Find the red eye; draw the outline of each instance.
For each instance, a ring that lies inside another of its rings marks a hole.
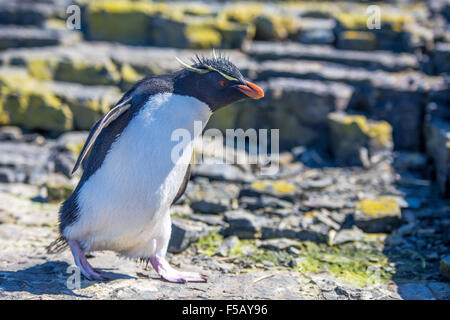
[[[227,82],[225,81],[221,81],[220,84],[222,87],[226,86],[227,84]]]

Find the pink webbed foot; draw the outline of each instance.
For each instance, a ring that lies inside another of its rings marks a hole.
[[[82,273],[87,279],[92,280],[103,281],[110,279],[106,276],[101,274],[92,267],[87,260],[85,254],[83,250],[77,241],[73,240],[69,240],[69,245],[73,255],[76,264]]]
[[[179,271],[171,267],[167,261],[163,258],[155,257],[151,257],[150,261],[152,265],[156,271],[161,277],[167,281],[172,282],[178,283],[195,282],[207,282],[207,276],[196,272],[185,272]]]

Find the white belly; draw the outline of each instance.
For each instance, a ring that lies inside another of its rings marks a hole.
[[[195,98],[166,93],[153,96],[131,121],[117,140],[113,143],[100,168],[85,182],[78,195],[79,220],[65,229],[65,236],[69,239],[81,240],[87,251],[102,250],[114,250],[131,257],[148,256],[152,255],[156,249],[154,240],[167,238],[170,234],[169,208],[180,187],[186,172],[193,149],[193,140],[185,146],[175,162],[172,158],[172,150],[180,141],[172,141],[172,132],[177,129],[185,129],[190,132],[190,136],[194,138],[194,121],[202,121],[204,127],[211,113],[209,107]]]

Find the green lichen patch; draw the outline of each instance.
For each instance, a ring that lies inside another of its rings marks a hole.
[[[72,112],[68,106],[60,101],[52,92],[50,88],[44,85],[40,82],[26,75],[18,74],[0,74],[0,124],[20,125],[29,129],[37,129],[61,131],[69,130],[73,128]]]
[[[85,16],[85,20],[88,27],[88,37],[93,40],[116,41],[129,44],[146,44],[148,39],[149,21],[149,17],[154,14],[162,12],[166,8],[164,4],[145,1],[91,1],[87,7]]]
[[[229,261],[248,268],[263,268],[270,266],[277,268],[294,269],[305,274],[314,273],[330,272],[339,279],[352,285],[361,287],[390,281],[395,271],[387,256],[383,254],[382,249],[370,242],[352,243],[343,244],[338,246],[329,246],[324,243],[316,243],[308,241],[298,241],[297,249],[295,253],[288,249],[276,251],[258,247],[255,240],[240,240],[239,243],[229,255]],[[211,233],[198,241],[197,246],[202,254],[212,257],[223,241],[223,237],[217,233]]]
[[[209,28],[201,25],[188,25],[186,28],[185,33],[189,43],[189,47],[195,49],[205,49],[214,48],[220,46],[222,39],[221,34],[213,28]]]
[[[390,268],[388,259],[381,251],[369,248],[359,248],[351,244],[347,244],[336,247],[330,247],[324,244],[304,243],[304,247],[301,250],[299,257],[302,258],[298,263],[298,270],[305,273],[315,273],[327,271],[331,272],[338,278],[357,286],[362,286],[371,285],[382,282],[386,282],[390,280],[394,272],[393,268]]]
[[[207,235],[202,237],[197,241],[196,245],[199,249],[200,253],[208,256],[212,256],[216,251],[217,250],[224,239],[222,235],[221,235],[217,232],[212,232]]]
[[[49,184],[45,187],[47,187],[47,193],[48,193],[47,197],[49,202],[61,202],[65,200],[70,196],[73,191],[73,187],[69,185],[59,185],[61,184],[53,185],[49,185]]]

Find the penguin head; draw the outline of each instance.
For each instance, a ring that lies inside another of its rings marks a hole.
[[[180,60],[178,61],[185,67],[174,80],[174,91],[179,92],[194,97],[207,104],[213,112],[225,106],[246,98],[259,99],[265,96],[262,89],[255,84],[245,80],[238,68],[228,59],[221,55],[216,55],[213,51],[213,58],[208,58],[196,56],[192,61],[192,65],[188,65]]]

